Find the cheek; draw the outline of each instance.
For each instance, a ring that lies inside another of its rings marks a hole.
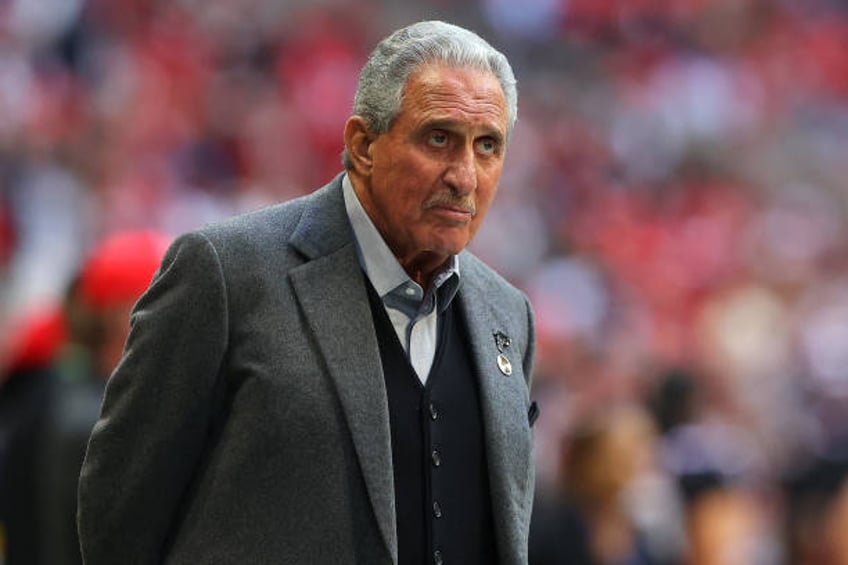
[[[478,191],[482,197],[487,197],[490,201],[494,196],[497,190],[502,171],[503,163],[502,157],[498,157],[481,163],[477,170],[478,186]]]
[[[406,181],[408,183],[399,185],[395,194],[395,208],[402,221],[413,222],[421,219],[425,216],[423,205],[427,198],[418,183],[412,182],[408,182],[408,179],[400,179],[401,182]]]
[[[479,223],[486,214],[494,199],[497,191],[497,184],[493,183],[489,184],[485,183],[481,183],[478,188],[477,193],[477,198],[476,203],[478,212],[475,220]]]
[[[407,152],[388,162],[381,172],[385,180],[386,190],[393,192],[398,201],[411,202],[418,199],[425,200],[428,192],[440,175],[439,166],[431,160],[414,152]]]
[[[396,185],[398,192],[398,199],[406,212],[420,216],[424,215],[423,205],[438,193],[444,189],[440,182],[441,174],[441,169],[431,163],[422,160],[414,166],[406,169],[404,174],[395,175]]]

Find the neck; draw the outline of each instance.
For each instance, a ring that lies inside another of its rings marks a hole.
[[[421,286],[426,293],[429,288],[435,275],[443,269],[446,264],[450,261],[450,257],[446,257],[428,252],[420,253],[408,258],[401,257],[396,255],[400,264],[412,280]]]

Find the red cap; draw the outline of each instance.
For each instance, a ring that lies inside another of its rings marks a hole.
[[[60,307],[38,310],[29,315],[21,321],[17,331],[9,346],[9,358],[7,362],[7,369],[11,372],[37,368],[49,365],[53,360],[67,339],[64,315]]]
[[[148,230],[119,232],[107,238],[94,249],[82,268],[79,283],[80,297],[85,304],[96,309],[105,308],[137,300],[149,285],[171,241],[169,237],[159,232]]]

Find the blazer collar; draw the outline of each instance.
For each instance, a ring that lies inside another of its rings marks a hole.
[[[291,243],[310,260],[292,270],[290,274],[295,294],[304,314],[305,320],[325,360],[328,370],[337,390],[343,412],[351,432],[353,443],[380,531],[392,557],[397,563],[397,540],[388,405],[376,334],[366,293],[365,280],[358,260],[351,227],[345,211],[339,175],[329,184],[308,197],[300,220],[292,236]]]
[[[346,213],[341,186],[342,178],[344,173],[340,173],[328,184],[306,197],[304,209],[298,224],[291,237],[291,244],[308,258],[313,259],[331,254],[341,248],[354,243],[353,231]]]

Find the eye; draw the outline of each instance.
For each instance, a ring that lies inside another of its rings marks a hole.
[[[494,139],[486,137],[481,139],[476,142],[477,149],[480,153],[489,155],[497,153],[498,145]]]
[[[447,134],[443,131],[439,130],[434,130],[436,131],[431,132],[428,140],[431,145],[437,147],[442,147],[446,146],[448,142],[448,138]]]

